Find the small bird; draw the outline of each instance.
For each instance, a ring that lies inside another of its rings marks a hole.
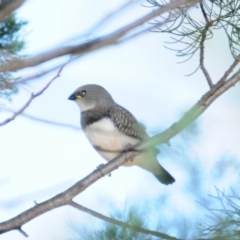
[[[95,84],[89,84],[80,87],[71,94],[68,99],[76,102],[81,112],[81,126],[86,136],[95,149],[102,157],[108,161],[110,161],[125,151],[129,146],[133,146],[149,138],[144,128],[128,110],[117,104],[107,90],[100,86]],[[123,166],[129,166],[136,165],[152,173],[162,184],[172,184],[175,180],[159,163],[156,156],[159,151],[155,148],[151,148],[134,157],[133,161],[127,161]]]

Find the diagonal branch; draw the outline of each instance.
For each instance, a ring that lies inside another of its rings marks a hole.
[[[220,86],[216,89],[211,89],[206,93],[204,94],[200,100],[187,111],[184,115],[178,122],[174,123],[166,130],[161,133],[156,135],[152,137],[147,141],[143,144],[139,147],[136,149],[141,149],[150,147],[151,146],[164,143],[168,143],[170,139],[179,133],[188,126],[204,112],[215,100],[230,88],[234,86],[236,83],[240,81],[240,68],[235,74]]]
[[[220,84],[226,80],[230,74],[239,63],[240,61],[240,55],[238,55],[235,59],[235,61],[233,63],[225,73],[221,79],[219,80],[217,84],[220,83]]]
[[[13,218],[0,224],[0,234],[11,230],[20,229],[22,225],[30,221],[38,216],[51,210],[69,204],[75,196],[82,192],[88,187],[95,182],[112,171],[116,169],[123,163],[128,159],[134,155],[127,152],[127,155],[123,154],[119,156],[105,165],[101,166],[101,170],[96,170],[81,180],[65,191],[48,200],[38,204],[24,212]]]
[[[226,81],[217,89],[211,89],[205,94],[202,97],[191,109],[187,111],[183,117],[177,122],[171,125],[168,129],[163,132],[152,137],[147,141],[141,144],[135,145],[135,151],[127,152],[121,154],[117,157],[111,161],[106,164],[102,165],[100,170],[96,170],[94,171],[84,178],[65,191],[23,212],[17,216],[11,219],[4,222],[0,223],[0,234],[13,230],[21,229],[24,224],[41,215],[56,208],[70,204],[73,198],[93,184],[95,182],[104,176],[115,170],[125,162],[132,159],[142,151],[150,146],[169,142],[170,139],[179,133],[190,124],[204,112],[216,99],[230,88],[240,81],[240,68],[233,76]]]
[[[143,29],[134,33],[129,36],[127,36],[119,40],[118,43],[122,43],[123,42],[128,41],[133,38],[146,32],[148,32],[156,28],[157,27],[161,26],[168,23],[173,17],[176,17],[176,15],[172,14],[173,15],[169,15],[168,18],[164,19],[166,20],[162,22],[158,22],[158,23],[154,25]],[[18,81],[11,83],[13,85],[21,84],[30,80],[35,79],[41,77],[46,74],[52,71],[53,71],[61,66],[61,65],[62,64],[58,65],[43,71],[36,74],[36,73],[27,77],[24,78]],[[69,62],[71,61],[72,62],[78,59],[81,56],[75,56],[74,58],[72,57],[69,61]],[[91,33],[89,31],[89,33],[87,35]],[[133,1],[135,0],[131,0]],[[125,7],[124,5],[123,7]],[[105,21],[104,19],[103,21]]]
[[[73,201],[72,201],[68,204],[71,206],[79,210],[87,213],[93,216],[103,220],[110,223],[115,224],[124,228],[127,228],[141,233],[148,234],[153,236],[160,237],[163,239],[170,240],[179,240],[176,238],[163,233],[155,231],[153,231],[136,226],[108,217],[101,214],[97,212],[87,208]]]
[[[131,31],[142,25],[148,21],[168,11],[183,5],[188,5],[186,9],[196,4],[200,0],[176,0],[172,2],[161,7],[156,10],[151,12],[129,24],[107,35],[100,37],[94,39],[84,43],[78,45],[65,47],[59,47],[53,50],[49,51],[43,53],[30,58],[13,60],[5,64],[0,65],[0,72],[19,70],[17,69],[23,69],[27,67],[32,67],[56,58],[71,54],[80,54],[82,55],[99,49],[110,45],[115,44],[124,36],[131,33]]]
[[[9,118],[5,120],[2,122],[0,122],[0,127],[7,124],[12,121],[18,116],[24,112],[26,108],[30,105],[32,101],[44,92],[51,84],[55,79],[59,77],[62,70],[65,65],[65,63],[59,70],[56,75],[56,76],[51,79],[47,84],[46,86],[36,93],[32,93],[29,99],[24,105],[22,108],[21,108],[16,112]]]

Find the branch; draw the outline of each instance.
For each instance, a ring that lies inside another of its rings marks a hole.
[[[4,20],[5,16],[6,17],[22,5],[25,1],[26,0],[14,0],[9,1],[3,0],[5,1],[1,1],[0,8],[0,22]]]
[[[148,27],[129,36],[122,39],[117,42],[120,43],[130,40],[130,39],[135,37],[144,33],[152,30],[157,27],[161,26],[168,23],[173,17],[176,17],[176,15],[172,14],[173,15],[169,15],[163,22],[159,22],[156,24],[152,26]],[[35,79],[41,77],[46,74],[60,67],[63,64],[59,64],[59,65],[53,67],[45,70],[41,72],[33,74],[18,81],[12,82],[11,85],[15,85],[22,84],[30,80]],[[78,59],[80,57],[78,56],[73,57],[68,61],[71,62],[72,62]],[[109,17],[115,14],[113,13],[109,15],[105,20],[105,18],[100,22],[104,22],[107,21],[108,17]],[[121,10],[131,3],[131,5],[134,0],[132,0],[132,2],[122,6]],[[98,28],[101,25],[99,24],[92,29]],[[92,31],[91,29],[91,32],[90,32],[85,35],[90,35]]]
[[[148,21],[168,11],[186,4],[188,8],[196,4],[200,0],[176,0],[156,10],[149,13],[135,21],[107,35],[100,37],[78,45],[58,48],[29,58],[13,60],[3,64],[0,67],[0,72],[19,70],[17,69],[23,69],[27,67],[32,67],[50,60],[70,54],[80,54],[82,55],[96,50],[110,45],[115,44],[124,36],[130,33],[134,29],[142,25]]]
[[[23,212],[17,216],[7,221],[0,223],[0,234],[13,230],[21,228],[24,224],[37,217],[38,216],[51,210],[69,204],[75,196],[82,192],[92,184],[104,176],[116,169],[121,165],[127,160],[131,159],[132,157],[136,156],[136,152],[122,154],[113,160],[106,164],[101,166],[101,170],[96,170],[81,180],[65,191],[48,200],[38,204],[28,210]]]
[[[168,143],[170,139],[179,133],[189,125],[203,113],[216,99],[230,88],[234,86],[236,83],[240,81],[240,68],[235,74],[220,86],[218,88],[214,88],[210,89],[207,93],[205,93],[199,101],[189,109],[179,121],[173,124],[166,130],[161,133],[156,135],[152,137],[147,141],[143,144],[142,143],[141,148],[136,148],[136,150],[141,149],[147,148],[155,145],[164,143]]]
[[[115,170],[125,162],[132,159],[143,151],[150,146],[159,144],[164,143],[168,143],[170,139],[179,133],[190,124],[206,110],[211,104],[216,99],[239,81],[240,81],[240,68],[235,74],[216,89],[211,89],[205,94],[202,97],[179,121],[173,124],[168,129],[163,132],[152,137],[149,140],[135,146],[135,150],[123,153],[111,161],[106,164],[102,165],[100,170],[96,170],[81,180],[65,191],[44,202],[41,203],[23,212],[17,216],[11,219],[4,222],[0,223],[0,234],[16,229],[20,229],[24,224],[30,221],[40,215],[54,209],[71,203],[73,198],[93,184],[95,182],[104,176]]]
[[[61,63],[47,69],[44,69],[43,71],[36,73],[30,75],[20,79],[20,80],[12,82],[11,81],[11,85],[16,85],[25,84],[25,82],[29,81],[34,79],[35,80],[38,78],[42,77],[42,76],[54,71],[60,68],[64,65],[66,65],[73,62],[74,61],[75,61],[80,57],[78,56],[74,56],[76,57],[71,56],[68,60],[68,61],[64,63],[62,61]]]
[[[68,204],[71,206],[79,210],[87,213],[93,216],[103,220],[110,223],[120,226],[124,228],[127,228],[132,230],[135,231],[146,234],[149,234],[153,236],[160,237],[164,239],[171,240],[178,240],[177,238],[170,236],[160,232],[154,231],[153,231],[136,226],[120,221],[112,218],[110,218],[92,210],[85,207],[73,201],[72,201]]]
[[[34,94],[35,93],[32,93],[30,98],[29,99],[22,108],[21,108],[16,112],[9,118],[5,120],[2,122],[0,122],[0,127],[7,124],[12,121],[18,116],[24,112],[26,108],[30,105],[32,101],[44,92],[51,84],[55,79],[59,77],[62,70],[65,65],[65,63],[59,70],[57,73],[57,75],[50,80],[45,87],[38,92]]]

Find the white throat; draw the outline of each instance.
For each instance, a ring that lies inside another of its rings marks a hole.
[[[78,106],[79,107],[81,112],[89,110],[95,107],[96,103],[87,104],[82,102],[81,100],[77,100],[75,101]]]

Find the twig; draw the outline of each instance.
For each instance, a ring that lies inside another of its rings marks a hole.
[[[94,39],[79,45],[59,48],[57,48],[51,51],[48,51],[30,58],[14,60],[0,66],[0,72],[19,70],[17,69],[23,69],[27,67],[32,67],[50,60],[70,54],[85,54],[107,46],[118,43],[119,40],[134,29],[142,25],[148,21],[168,11],[186,4],[188,8],[196,4],[200,0],[176,0],[156,10],[149,13],[135,21],[109,34],[102,37],[96,38]]]
[[[221,79],[219,80],[217,84],[220,84],[225,81],[230,74],[238,64],[240,61],[240,55],[238,55],[235,59],[235,61],[233,63],[225,73]]]
[[[202,2],[203,0],[200,2],[200,7],[203,15],[207,24],[209,23],[209,19],[208,18],[205,10]]]
[[[216,192],[215,196],[211,195],[209,196],[213,198],[219,202],[221,207],[212,209],[207,207],[202,204],[211,214],[209,217],[213,218],[216,222],[216,224],[210,225],[205,224],[201,224],[200,228],[201,234],[206,236],[208,237],[204,239],[215,240],[226,239],[239,239],[239,213],[240,207],[238,203],[236,203],[236,199],[239,203],[240,198],[236,195],[237,196],[226,195],[224,191],[220,191],[219,189],[215,187]],[[195,240],[199,240],[201,239],[197,239]],[[236,238],[233,237],[236,236]]]
[[[56,208],[66,205],[70,204],[73,198],[77,195],[82,192],[103,176],[107,175],[114,170],[115,170],[120,166],[126,161],[132,159],[143,151],[150,146],[168,142],[173,137],[179,133],[190,124],[206,110],[211,104],[215,100],[222,94],[227,91],[230,87],[234,86],[240,79],[240,70],[238,70],[233,76],[226,81],[216,90],[210,89],[206,94],[202,96],[201,100],[194,105],[179,121],[175,123],[163,132],[152,137],[147,141],[140,144],[134,146],[135,151],[120,154],[119,156],[105,164],[101,166],[101,173],[97,169],[65,191],[44,202],[38,204],[24,212],[13,218],[4,222],[0,223],[0,234],[7,232],[12,230],[21,228],[21,226],[40,215]]]
[[[114,17],[122,11],[129,7],[131,5],[138,1],[139,0],[130,0],[126,2],[117,9],[117,11],[110,12],[109,14],[108,14],[101,20],[95,25],[94,25],[90,31],[85,34],[86,37],[90,36],[90,35],[106,23],[112,18]]]
[[[72,201],[67,204],[79,210],[87,213],[93,216],[103,220],[110,223],[115,224],[124,228],[127,228],[141,233],[148,234],[153,236],[160,237],[163,239],[172,240],[179,240],[176,238],[163,233],[155,231],[153,231],[136,226],[108,217],[101,214],[97,212],[87,208],[73,201]]]
[[[24,112],[26,108],[30,105],[33,100],[44,92],[50,85],[55,79],[59,77],[61,72],[63,68],[66,64],[64,64],[59,70],[56,75],[56,76],[51,79],[44,88],[43,88],[38,92],[34,94],[35,93],[32,93],[29,99],[24,105],[22,108],[21,108],[16,112],[9,118],[5,120],[2,122],[0,122],[0,126],[2,126],[7,124],[12,121],[18,116]]]
[[[177,13],[173,14],[169,14],[168,17],[161,22],[158,22],[152,26],[150,26],[135,33],[130,35],[130,36],[125,37],[120,40],[119,43],[121,43],[125,41],[127,41],[138,36],[139,35],[144,34],[142,33],[148,32],[155,29],[155,28],[159,28],[159,27],[164,25],[170,22],[172,19],[173,18],[177,16]]]
[[[17,229],[23,236],[27,238],[28,237],[29,237],[27,233],[20,228],[17,228]]]
[[[21,80],[17,81],[11,82],[11,85],[15,85],[24,84],[24,83],[33,79],[36,79],[51,72],[56,70],[57,69],[61,68],[63,65],[63,63],[61,63],[55,66],[38,73],[33,74],[23,78]],[[69,64],[69,63],[74,61],[78,59],[79,57],[80,56],[76,56],[69,58],[69,60],[64,64]]]
[[[79,130],[81,129],[80,127],[64,123],[58,122],[53,121],[45,119],[30,115],[25,113],[21,113],[21,116],[28,118],[34,121],[40,122],[46,124],[50,124],[55,126],[62,127],[70,128],[75,130]],[[0,112],[1,110],[5,111],[15,113],[16,111],[12,109],[6,108],[0,108]]]
[[[210,88],[210,90],[213,86],[213,84],[210,76],[207,70],[204,65],[204,43],[206,39],[207,33],[207,32],[212,25],[212,24],[210,21],[205,27],[203,31],[201,40],[200,45],[200,66],[205,76],[207,81]]]

